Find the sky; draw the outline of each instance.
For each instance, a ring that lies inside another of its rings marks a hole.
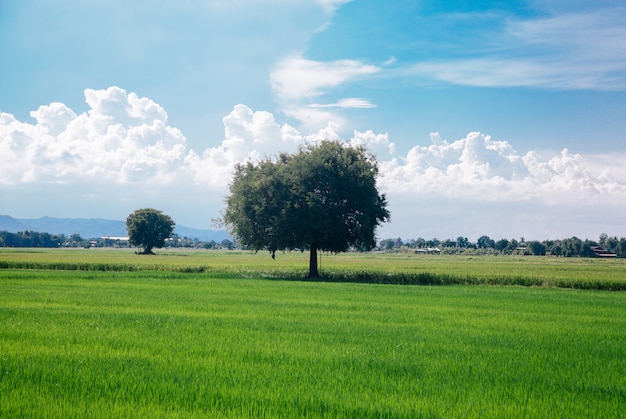
[[[626,7],[622,0],[478,0],[393,0],[182,0],[170,1],[0,0],[0,213],[20,218],[59,217],[123,219],[135,209],[153,207],[171,216],[177,224],[198,228],[214,228],[222,212],[235,164],[297,151],[299,145],[330,139],[367,147],[376,157],[379,167],[378,189],[387,196],[392,219],[377,230],[378,238],[476,238],[542,240],[574,237],[597,239],[600,234],[626,237]]]

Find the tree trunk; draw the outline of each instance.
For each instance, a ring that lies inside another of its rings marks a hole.
[[[315,247],[311,247],[310,250],[309,272],[308,278],[318,278],[319,276],[318,268],[317,255],[317,248]]]
[[[154,255],[154,252],[152,250],[153,246],[147,246],[145,247],[144,247],[142,252],[139,254],[146,255]]]

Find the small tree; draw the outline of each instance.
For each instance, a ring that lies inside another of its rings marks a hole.
[[[238,165],[230,189],[231,195],[227,198],[224,220],[242,245],[255,250],[267,249],[273,254],[276,250],[293,249],[306,249],[310,250],[309,267],[309,277],[318,277],[317,251],[343,252],[352,247],[375,248],[375,229],[381,223],[390,219],[385,196],[379,194],[376,187],[377,165],[375,159],[361,147],[353,148],[345,146],[338,142],[324,141],[318,145],[301,148],[296,155],[281,154],[277,159],[266,159],[255,165],[251,163]]]
[[[478,248],[486,249],[489,248],[495,248],[495,241],[489,238],[489,236],[484,235],[479,238],[478,237],[477,244]]]
[[[538,241],[532,241],[528,243],[528,247],[529,247],[532,254],[536,256],[545,256],[546,250],[546,245]]]
[[[140,209],[135,211],[126,218],[126,227],[131,245],[139,246],[143,249],[141,254],[153,254],[152,249],[163,247],[166,239],[172,236],[175,224],[171,217],[162,213],[162,211],[150,208]]]

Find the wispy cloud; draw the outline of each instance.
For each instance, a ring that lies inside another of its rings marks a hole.
[[[426,81],[433,80],[461,85],[498,87],[529,86],[554,89],[626,90],[626,50],[623,46],[623,41],[626,37],[626,8],[619,7],[585,12],[565,14],[556,16],[524,19],[510,18],[501,27],[491,29],[488,43],[481,37],[479,47],[474,46],[471,39],[466,40],[468,49],[473,51],[471,59],[458,53],[442,58],[411,63],[396,69],[398,75],[412,76]]]
[[[294,56],[285,59],[278,63],[270,75],[270,83],[275,97],[284,113],[302,122],[310,128],[317,129],[330,123],[344,123],[343,118],[328,111],[322,111],[321,108],[371,108],[376,106],[363,99],[346,98],[332,104],[322,105],[311,102],[338,86],[352,82],[360,78],[380,71],[379,67],[356,60],[341,60],[329,62],[316,61]]]
[[[312,104],[308,107],[317,108],[326,108],[357,109],[370,109],[375,108],[378,106],[371,103],[369,100],[361,98],[344,98],[335,103],[323,104]]]
[[[328,12],[330,13],[334,12],[337,8],[346,3],[353,1],[354,0],[314,0],[318,3]]]
[[[583,66],[578,63],[554,59],[539,60],[529,59],[479,58],[474,59],[447,61],[436,61],[417,63],[406,68],[402,71],[425,81],[438,81],[461,85],[481,87],[535,87],[553,89],[582,89],[605,90],[621,90],[626,89],[626,79],[623,80],[612,71],[596,72],[592,66]]]
[[[371,74],[380,71],[378,67],[355,60],[341,60],[329,62],[315,61],[296,56],[287,58],[279,62],[271,74],[270,81],[273,90],[279,101],[298,101],[315,98],[323,94],[330,89],[357,78],[361,76]]]

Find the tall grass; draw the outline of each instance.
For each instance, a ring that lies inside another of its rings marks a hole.
[[[626,409],[626,293],[511,287],[415,287],[372,284],[264,280],[147,270],[133,272],[0,270],[0,417],[534,417],[620,417]]]

